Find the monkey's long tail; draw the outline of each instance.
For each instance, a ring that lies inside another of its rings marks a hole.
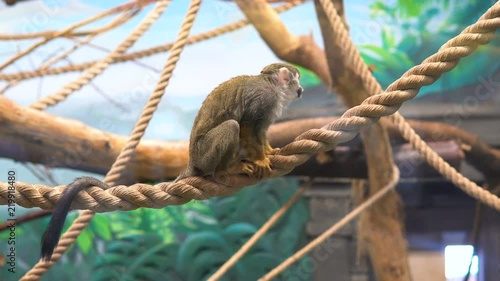
[[[75,179],[65,190],[54,209],[48,226],[42,237],[41,244],[42,244],[41,251],[41,258],[46,261],[50,260],[54,250],[59,240],[65,220],[70,209],[71,204],[76,196],[80,191],[93,186],[98,186],[104,189],[108,189],[111,187],[100,180],[90,177],[81,177]]]

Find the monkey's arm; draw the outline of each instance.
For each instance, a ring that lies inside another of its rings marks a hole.
[[[53,211],[51,219],[47,228],[42,237],[41,258],[46,261],[50,260],[54,250],[59,240],[66,217],[70,209],[71,204],[78,193],[86,188],[94,186],[98,186],[106,190],[112,187],[97,179],[90,177],[81,177],[76,179],[70,184],[67,187],[61,196]]]

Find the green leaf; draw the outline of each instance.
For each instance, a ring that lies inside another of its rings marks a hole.
[[[384,26],[381,33],[382,37],[382,41],[383,47],[387,50],[393,49],[395,46],[395,38],[390,28],[386,26]]]
[[[370,5],[369,6],[369,7],[371,10],[370,16],[373,17],[377,16],[377,15],[394,16],[395,9],[394,8],[390,6],[385,4],[383,1],[377,0],[375,2]]]
[[[87,254],[91,248],[93,243],[93,236],[92,232],[87,229],[84,229],[78,237],[76,242],[78,246],[78,247],[82,253]]]
[[[417,16],[421,14],[421,10],[423,6],[422,1],[404,0],[400,0],[397,6],[401,12],[399,16],[408,17],[413,17]]]
[[[97,236],[105,240],[109,240],[112,238],[112,234],[110,225],[110,221],[106,215],[101,214],[97,214],[93,219],[91,222],[92,229],[96,232]]]
[[[370,52],[377,56],[381,59],[381,63],[385,65],[389,69],[402,69],[402,64],[409,65],[413,66],[413,62],[404,54],[396,50],[391,52],[381,47],[370,45],[359,46],[360,51],[365,54]],[[403,61],[400,60],[403,59]]]

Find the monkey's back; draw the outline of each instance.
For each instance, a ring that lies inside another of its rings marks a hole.
[[[267,107],[273,107],[272,101],[264,104],[258,99],[263,95],[271,95],[274,89],[270,87],[269,83],[262,84],[262,76],[243,75],[232,78],[222,83],[211,92],[204,101],[195,119],[191,135],[191,142],[199,136],[203,135],[216,126],[228,120],[235,120],[239,123],[244,122],[246,119],[265,119],[261,117],[257,118],[253,116],[249,117],[248,115],[261,115],[265,113]]]
[[[266,75],[258,75],[254,76],[246,75],[235,77],[217,86],[207,97],[204,101],[195,119],[191,133],[189,149],[190,158],[187,172],[182,176],[191,175],[196,175],[200,176],[211,175],[216,171],[220,169],[224,170],[235,158],[240,148],[242,133],[257,136],[270,125],[272,110],[276,103],[277,88],[272,86]],[[214,160],[207,164],[206,158]],[[235,123],[226,123],[231,119]],[[245,134],[245,138],[250,137]]]

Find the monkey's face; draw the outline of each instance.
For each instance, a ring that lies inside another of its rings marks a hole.
[[[284,95],[281,98],[287,103],[292,101],[301,97],[304,89],[300,85],[299,78],[300,80],[300,74],[298,69],[294,66],[290,64],[286,63],[273,63],[263,68],[261,74],[267,75],[271,75],[274,77],[278,87],[280,88],[280,92]]]
[[[294,100],[300,98],[302,94],[304,89],[300,84],[300,76],[299,72],[295,68],[291,69],[287,67],[283,67],[278,70],[278,75],[282,90],[285,95],[287,100]]]

